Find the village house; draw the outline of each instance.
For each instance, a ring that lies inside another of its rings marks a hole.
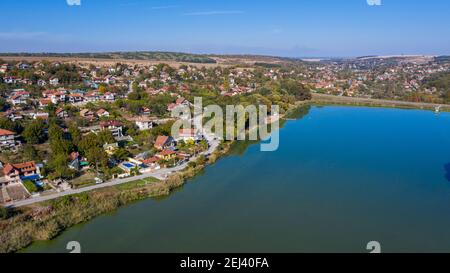
[[[40,79],[37,81],[37,85],[41,87],[43,87],[47,85],[47,82],[44,80]]]
[[[98,92],[91,92],[87,93],[84,97],[84,99],[88,102],[96,102],[100,100],[100,96]]]
[[[157,157],[155,156],[153,157],[152,157],[142,160],[142,164],[144,164],[153,169],[156,170],[160,169],[161,167],[158,163],[159,160],[161,160]]]
[[[44,109],[44,108],[49,106],[52,102],[50,99],[40,99],[39,102],[39,108]]]
[[[141,114],[146,116],[150,115],[151,112],[149,108],[145,107],[143,107],[140,112]]]
[[[108,155],[112,156],[119,148],[119,144],[117,143],[112,143],[110,144],[105,144],[104,143],[103,148]]]
[[[66,95],[65,92],[60,91],[55,93],[50,96],[52,103],[56,105],[56,104],[61,103],[65,103],[66,99]]]
[[[180,129],[179,134],[175,139],[177,141],[182,141],[187,142],[192,141],[197,142],[201,140],[202,138],[202,136],[197,130],[193,129]]]
[[[13,109],[9,109],[9,110],[3,113],[5,117],[11,120],[12,121],[22,120],[23,118],[23,116],[19,113],[15,112],[17,111]]]
[[[83,118],[87,119],[91,121],[95,119],[94,113],[88,109],[82,109],[80,112],[80,116]]]
[[[104,83],[108,84],[109,85],[114,85],[116,82],[116,78],[113,76],[107,76],[104,81]]]
[[[49,81],[49,84],[53,86],[58,86],[59,84],[59,79],[55,77],[53,79],[52,77]]]
[[[12,67],[8,64],[2,64],[0,67],[0,73],[4,73],[8,72],[11,68]]]
[[[14,149],[18,143],[19,144],[21,143],[16,141],[17,136],[16,133],[13,132],[8,130],[2,129],[0,129],[0,146],[1,150],[8,149]]]
[[[78,152],[72,152],[69,156],[68,167],[71,169],[78,171],[80,170],[80,156]]]
[[[4,77],[3,79],[4,83],[9,84],[16,84],[19,80],[19,79],[13,76],[7,76],[9,77]]]
[[[155,155],[157,156],[156,157],[162,160],[168,161],[172,160],[176,158],[176,153],[174,151],[170,150],[164,150]]]
[[[190,106],[190,102],[183,98],[178,98],[175,103],[173,103],[169,104],[167,110],[170,112],[174,109],[178,107],[188,107]]]
[[[168,136],[158,136],[155,142],[154,147],[159,150],[172,149],[175,147],[175,142],[172,137]]]
[[[39,119],[44,121],[47,122],[49,118],[49,114],[45,112],[38,112],[36,113],[32,113],[31,115],[33,119],[37,120]]]
[[[109,102],[114,102],[115,100],[115,94],[114,94],[110,92],[106,92],[103,96],[102,100]]]
[[[141,131],[146,130],[152,129],[154,125],[153,119],[146,117],[137,117],[139,118],[135,119],[135,123],[136,125]]]
[[[78,93],[73,93],[68,95],[68,99],[69,103],[73,104],[78,103],[84,102],[83,101],[84,99],[82,94]]]
[[[30,97],[30,93],[25,91],[22,89],[14,92],[13,93],[9,99],[10,103],[14,105],[27,104],[27,101]]]
[[[30,68],[30,65],[29,64],[20,62],[21,63],[19,63],[15,66],[21,70],[25,70]]]
[[[58,108],[55,112],[56,116],[61,119],[64,119],[69,117],[68,112],[61,108]]]
[[[18,183],[28,180],[39,180],[41,176],[40,175],[40,171],[39,167],[34,163],[36,162],[24,162],[26,163],[14,164],[7,164],[4,168],[3,170],[5,175],[5,179],[7,184]]]
[[[118,121],[105,121],[100,123],[100,128],[103,130],[109,130],[112,134],[114,138],[122,138],[123,136],[123,130],[122,123]]]
[[[105,117],[109,117],[110,115],[110,113],[104,109],[102,108],[103,109],[99,109],[96,113],[99,118]]]

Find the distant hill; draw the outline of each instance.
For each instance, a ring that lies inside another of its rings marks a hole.
[[[450,61],[450,56],[439,56],[435,58],[436,62],[441,63],[449,63]]]
[[[140,60],[163,61],[171,61],[193,63],[217,63],[215,59],[202,55],[192,54],[186,53],[164,52],[107,52],[105,53],[0,53],[0,57],[4,56],[21,57],[42,57],[75,58],[105,59],[117,59]]]

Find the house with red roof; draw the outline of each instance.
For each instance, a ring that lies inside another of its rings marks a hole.
[[[73,104],[78,103],[79,103],[83,102],[84,98],[84,96],[82,94],[78,93],[73,93],[68,95],[68,99],[69,103]]]
[[[17,144],[20,144],[20,142],[17,142],[16,139],[17,135],[13,132],[8,130],[2,129],[0,127],[0,146],[1,150],[6,149],[11,149],[15,148]]]
[[[121,122],[117,121],[105,121],[100,123],[100,126],[102,130],[109,130],[112,134],[114,138],[122,138],[123,136],[123,126]]]
[[[44,108],[49,106],[52,102],[51,99],[47,99],[45,98],[43,99],[39,99],[39,108],[44,109]]]
[[[182,140],[185,142],[192,141],[196,142],[201,140],[202,138],[202,136],[198,130],[194,129],[180,129],[178,136],[175,136],[175,140],[177,141],[181,141]]]
[[[9,97],[9,101],[14,105],[25,104],[27,104],[27,101],[30,97],[30,93],[25,91],[16,91],[18,92],[14,92],[10,98]]]
[[[59,118],[64,119],[69,117],[68,113],[62,108],[58,108],[55,112],[56,116]]]
[[[9,183],[19,183],[23,181],[30,180],[39,180],[41,176],[40,175],[40,171],[39,167],[34,163],[36,162],[30,161],[32,162],[28,162],[17,164],[8,164],[4,167],[3,171],[5,176],[5,180]]]
[[[166,136],[158,136],[155,142],[154,147],[159,150],[170,149],[174,147],[175,147],[175,143],[172,137]]]
[[[110,115],[110,113],[106,110],[102,108],[103,109],[100,109],[96,112],[97,116],[101,118],[104,117],[109,117]]]
[[[157,156],[156,157],[161,159],[164,160],[168,161],[173,159],[176,158],[176,153],[174,151],[168,150],[164,150],[155,155]]]

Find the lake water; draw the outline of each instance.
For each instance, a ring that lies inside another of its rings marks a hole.
[[[205,172],[168,197],[160,200],[146,200],[122,208],[112,214],[103,216],[68,230],[53,241],[33,244],[27,252],[66,252],[65,247],[68,241],[80,241],[83,252],[333,252],[365,252],[368,241],[380,241],[383,252],[450,252],[450,114],[413,110],[327,106],[311,108],[306,116],[296,121],[288,121],[280,133],[280,149],[275,152],[260,152],[258,143],[247,146],[240,144],[233,154],[208,167]]]

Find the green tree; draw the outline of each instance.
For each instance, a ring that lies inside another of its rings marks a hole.
[[[9,216],[9,212],[7,208],[6,207],[0,206],[0,219],[7,219]]]
[[[40,159],[37,151],[32,144],[28,144],[28,143],[24,145],[22,149],[22,154],[24,161],[39,161]]]
[[[66,179],[73,178],[75,172],[68,167],[68,159],[67,155],[66,155],[62,153],[54,155],[49,163],[50,171],[49,179],[53,180],[60,179]]]
[[[112,134],[109,130],[103,130],[97,134],[97,136],[98,140],[101,145],[114,143],[116,142]]]
[[[130,156],[131,155],[130,152],[125,149],[121,148],[117,150],[116,150],[113,155],[114,158],[119,161],[123,161],[127,160]]]
[[[82,134],[78,127],[74,124],[73,124],[71,125],[70,125],[68,130],[70,135],[71,140],[74,145],[78,145],[82,138]]]
[[[85,155],[87,154],[90,149],[97,147],[101,147],[104,143],[102,144],[99,139],[97,135],[93,133],[90,133],[82,138],[79,142],[78,147],[80,152]]]
[[[38,144],[43,143],[46,139],[45,132],[44,134],[45,125],[43,121],[41,120],[34,120],[26,126],[24,131],[22,135],[28,144]]]
[[[98,147],[93,147],[88,150],[87,149],[86,157],[91,164],[94,164],[97,172],[98,173],[100,168],[106,168],[107,166],[108,156],[104,150],[102,148]]]
[[[0,97],[0,112],[5,111],[10,108],[10,106],[4,98]]]
[[[15,132],[16,133],[20,134],[23,130],[23,128],[19,122],[16,122],[12,121],[5,117],[0,117],[0,128]]]

